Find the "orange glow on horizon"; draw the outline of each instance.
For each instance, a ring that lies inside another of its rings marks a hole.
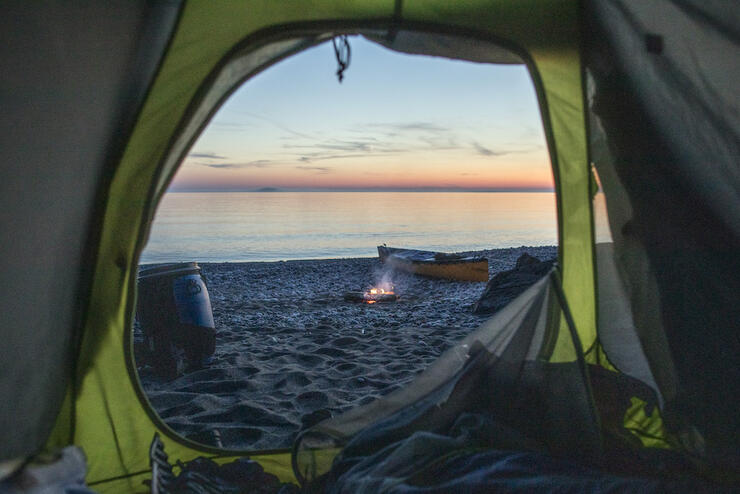
[[[183,166],[172,183],[171,190],[251,190],[268,187],[280,189],[375,189],[457,188],[466,189],[553,189],[553,180],[549,165],[544,165],[540,163],[521,163],[498,167],[486,166],[459,166],[433,164],[429,166],[389,166],[383,163],[376,166],[345,166],[304,171],[300,171],[293,167],[270,169],[214,169],[201,166]]]

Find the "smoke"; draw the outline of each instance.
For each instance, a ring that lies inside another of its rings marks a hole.
[[[386,291],[393,291],[395,287],[393,280],[394,270],[386,265],[383,265],[383,267],[375,271],[374,275],[375,283],[375,287],[380,288]]]

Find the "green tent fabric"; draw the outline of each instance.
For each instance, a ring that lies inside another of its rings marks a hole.
[[[736,330],[740,240],[737,155],[740,129],[734,83],[738,75],[738,11],[721,3],[684,0],[619,1],[533,0],[323,0],[311,2],[193,2],[127,2],[30,5],[24,2],[4,3],[0,33],[3,74],[0,95],[4,112],[0,134],[8,165],[3,167],[4,240],[1,252],[6,276],[2,333],[7,350],[0,360],[0,392],[8,406],[2,409],[0,461],[33,455],[43,448],[76,443],[86,451],[89,463],[88,483],[103,492],[134,491],[150,473],[147,452],[153,433],[162,432],[169,456],[184,461],[203,455],[227,459],[245,452],[215,450],[180,438],[155,415],[142,392],[132,363],[130,331],[134,309],[137,262],[157,205],[179,163],[217,108],[241,82],[285,57],[340,34],[362,34],[393,49],[479,61],[525,62],[530,70],[538,96],[556,183],[562,286],[580,343],[590,362],[650,382],[663,399],[665,427],[678,439],[671,444],[722,470],[737,464],[740,454],[737,413],[740,348]],[[615,245],[596,254],[593,229],[591,160],[596,165],[606,196]],[[268,451],[249,454],[282,480],[294,481],[289,451]],[[606,306],[599,297],[608,293],[619,314],[629,310],[629,345],[620,345],[619,325],[602,324]],[[469,40],[446,51],[383,34],[415,33]],[[576,361],[568,326],[564,319],[548,360],[554,364]],[[661,414],[647,416],[637,402],[630,416],[638,429],[662,428]],[[684,31],[701,40],[696,46],[681,45]]]
[[[165,179],[175,171],[158,167],[180,124],[202,84],[230,49],[249,36],[257,47],[271,38],[289,39],[291,32],[288,28],[278,31],[273,27],[294,22],[327,20],[325,29],[311,29],[319,34],[345,21],[348,27],[365,19],[392,18],[394,7],[392,3],[342,4],[340,9],[332,2],[325,5],[313,3],[301,9],[274,9],[272,4],[261,9],[242,3],[225,4],[222,10],[199,2],[185,5],[174,37],[136,125],[110,189],[91,304],[96,310],[89,313],[81,354],[79,391],[75,400],[77,417],[73,441],[83,446],[90,456],[90,481],[94,482],[148,470],[148,458],[142,454],[156,429],[151,417],[140,404],[141,395],[133,383],[121,386],[121,376],[129,372],[121,344],[130,325],[134,293],[135,257],[143,246],[145,223],[153,214],[152,183],[156,183],[155,198],[164,192]],[[509,39],[513,46],[524,45],[539,70],[541,97],[551,119],[551,145],[558,177],[569,177],[559,181],[564,286],[577,310],[574,315],[586,346],[593,341],[595,335],[593,289],[589,290],[594,278],[591,257],[591,227],[585,147],[584,120],[576,22],[577,5],[534,1],[530,9],[540,12],[539,17],[522,17],[523,4],[516,7],[502,1],[499,8],[486,8],[482,18],[480,7],[473,5],[449,12],[447,2],[409,4],[404,5],[403,22],[433,23],[433,19],[445,18],[453,30],[482,30],[481,35]],[[171,455],[186,460],[199,454],[193,446],[174,441],[166,446]],[[282,52],[265,56],[262,65],[272,63]],[[284,480],[290,468],[284,458],[285,471],[278,471]],[[118,442],[119,448],[99,447]],[[562,22],[563,17],[574,19],[570,24]],[[535,22],[539,35],[533,36]],[[298,34],[307,27],[297,26]]]

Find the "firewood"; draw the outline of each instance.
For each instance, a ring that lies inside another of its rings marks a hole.
[[[392,293],[380,294],[368,294],[364,292],[346,292],[344,295],[344,300],[352,302],[393,302],[397,300],[397,295]]]

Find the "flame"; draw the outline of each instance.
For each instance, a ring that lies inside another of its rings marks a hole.
[[[394,293],[393,290],[386,290],[382,288],[370,288],[369,293],[373,295],[392,294]]]
[[[394,288],[391,284],[388,288],[377,287],[373,287],[364,292],[365,303],[372,304],[377,302],[376,298],[377,298],[383,295],[395,295]]]
[[[393,294],[395,293],[392,287],[388,289],[387,290],[383,288],[370,288],[366,293],[373,295]]]

